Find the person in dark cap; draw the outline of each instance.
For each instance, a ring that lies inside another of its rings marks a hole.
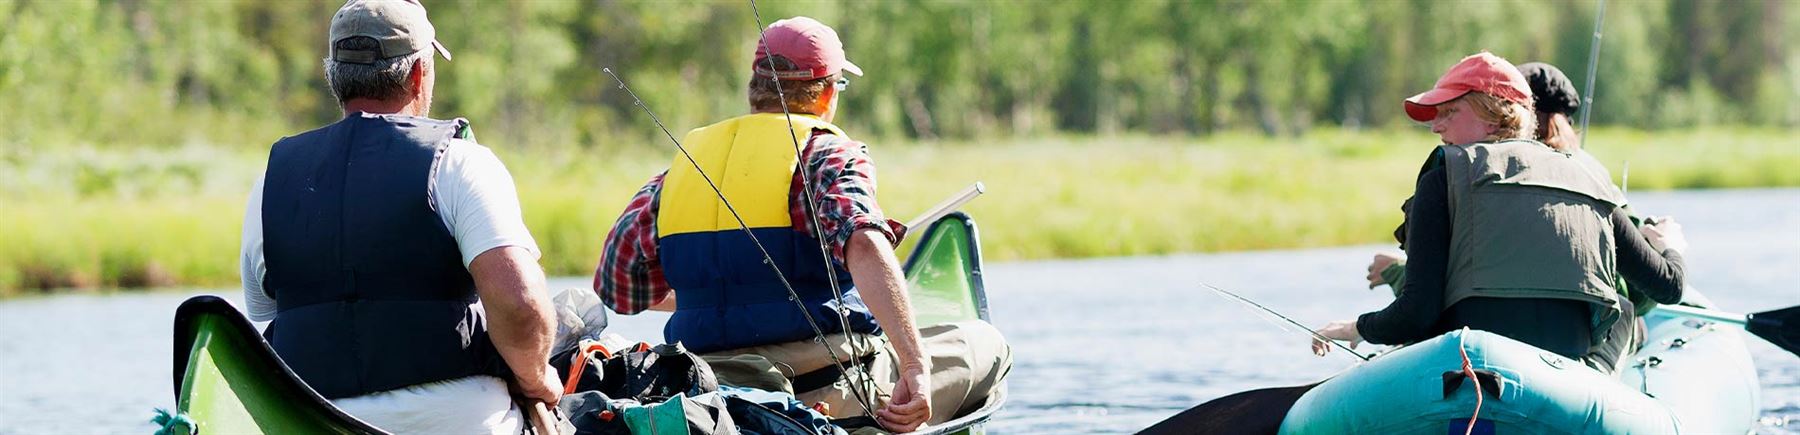
[[[554,406],[562,389],[548,363],[554,316],[536,245],[524,223],[512,177],[491,150],[475,142],[468,121],[429,119],[438,55],[449,61],[451,53],[438,43],[424,7],[413,0],[349,0],[331,18],[323,76],[344,115],[332,124],[281,139],[271,146],[265,175],[256,182],[246,209],[240,263],[249,318],[271,322],[264,333],[275,352],[307,385],[351,415],[392,433],[519,433],[523,425],[514,394]]]
[[[1537,136],[1540,141],[1560,151],[1572,151],[1580,148],[1580,138],[1572,123],[1573,118],[1579,110],[1581,104],[1579,96],[1572,81],[1558,69],[1550,64],[1539,62],[1531,62],[1519,66],[1520,71],[1524,74],[1534,96],[1534,110],[1538,119]]]
[[[950,419],[992,396],[1012,364],[1010,350],[995,327],[980,320],[915,326],[905,278],[893,250],[907,233],[904,224],[886,217],[876,199],[875,165],[867,146],[832,123],[851,76],[864,72],[848,60],[836,31],[815,19],[796,17],[770,23],[752,57],[748,91],[749,113],[693,130],[682,141],[698,163],[677,154],[668,170],[650,180],[626,206],[606,239],[593,288],[614,312],[630,315],[649,309],[674,311],[664,330],[665,337],[709,358],[716,368],[736,356],[767,360],[787,378],[797,399],[819,405],[832,417],[873,416],[884,428],[901,433]],[[730,202],[721,201],[709,185],[708,176]],[[734,213],[758,242],[752,243]],[[859,403],[865,393],[874,404]],[[765,251],[774,263],[764,264]]]

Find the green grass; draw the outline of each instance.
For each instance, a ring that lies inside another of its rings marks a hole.
[[[985,255],[991,261],[1329,246],[1386,241],[1401,217],[1398,207],[1435,138],[1418,129],[1364,132],[1321,130],[1295,139],[1228,133],[1204,138],[1131,136],[1110,138],[1061,137],[973,142],[897,143],[876,141],[870,147],[880,165],[880,198],[889,216],[904,221],[975,180],[985,182],[989,193],[964,207],[981,225]],[[0,297],[41,289],[171,286],[234,286],[245,195],[267,157],[262,149],[190,147],[128,150],[80,148],[51,151],[0,150],[0,209]],[[544,253],[541,263],[553,275],[589,275],[599,256],[603,238],[623,204],[647,178],[670,164],[668,149],[615,151],[498,151],[517,180],[527,222]],[[1659,132],[1600,130],[1588,146],[1618,177],[1626,160],[1631,161],[1631,191],[1685,188],[1800,186],[1800,149],[1792,131],[1732,129]]]

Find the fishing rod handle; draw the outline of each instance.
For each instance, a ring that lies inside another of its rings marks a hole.
[[[909,229],[929,224],[954,211],[959,207],[985,192],[985,186],[980,182],[976,182],[941,202],[912,220],[905,223]]]

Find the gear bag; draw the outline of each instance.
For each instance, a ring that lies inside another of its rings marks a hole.
[[[718,390],[718,382],[709,365],[696,355],[687,352],[679,343],[650,346],[646,343],[638,343],[628,352],[616,354],[595,342],[584,340],[580,346],[553,356],[550,363],[558,372],[560,378],[566,380],[564,394],[571,394],[578,391],[598,391],[610,398],[629,399],[644,403],[662,402],[678,394],[685,394],[692,397]]]

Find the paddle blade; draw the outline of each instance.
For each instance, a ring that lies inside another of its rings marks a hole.
[[[1764,339],[1793,354],[1800,356],[1800,306],[1759,313],[1749,314],[1746,329],[1753,334]]]
[[[1233,394],[1206,402],[1169,418],[1141,431],[1138,435],[1151,434],[1272,434],[1277,433],[1288,411],[1300,397],[1319,383],[1298,386],[1258,389]]]

